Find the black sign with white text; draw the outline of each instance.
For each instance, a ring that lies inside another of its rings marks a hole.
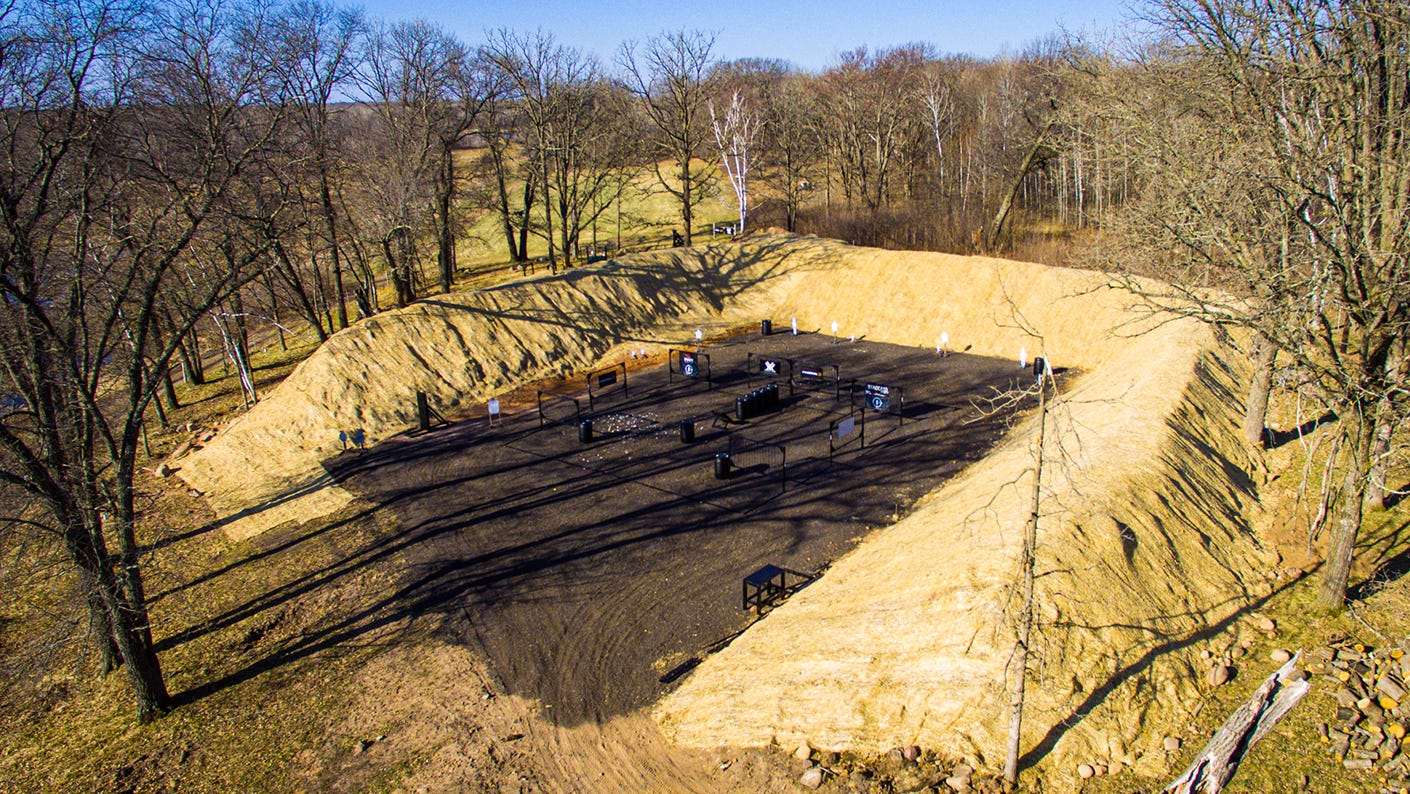
[[[864,391],[866,406],[875,411],[884,412],[891,410],[891,388],[885,385],[873,383],[866,383]]]

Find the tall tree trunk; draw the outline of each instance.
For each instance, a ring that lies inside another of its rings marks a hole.
[[[168,708],[170,700],[152,634],[135,530],[135,504],[133,487],[134,456],[127,452],[134,449],[135,440],[130,431],[124,435],[123,448],[125,452],[120,458],[112,529],[119,546],[119,560],[114,593],[117,609],[114,621],[117,630],[115,638],[124,660],[130,685],[136,695],[139,721],[149,722]]]
[[[321,200],[327,233],[329,237],[332,275],[337,305],[337,317],[340,329],[349,327],[349,319],[346,304],[346,297],[342,271],[343,267],[334,206],[326,168],[321,168],[320,178],[321,182]]]
[[[231,296],[234,313],[235,340],[240,357],[245,364],[246,371],[252,376],[252,363],[250,359],[250,351],[248,325],[243,304],[243,292],[235,291]],[[253,398],[253,389],[250,390]]]
[[[529,221],[532,203],[535,199],[535,187],[532,179],[525,178],[523,192],[523,199],[522,222],[518,231],[519,244],[518,255],[518,262],[529,262],[528,245],[530,232]]]
[[[1383,394],[1376,407],[1374,437],[1371,452],[1371,467],[1366,496],[1366,507],[1375,510],[1385,509],[1387,472],[1397,416],[1395,403],[1391,394]],[[1407,358],[1404,351],[1405,345],[1403,338],[1396,338],[1386,361],[1386,371],[1391,383],[1404,383],[1407,376]]]
[[[1386,496],[1387,468],[1392,439],[1395,427],[1393,410],[1388,397],[1383,397],[1380,405],[1377,410],[1376,424],[1371,451],[1371,468],[1368,480],[1365,498],[1365,507],[1372,510],[1382,510],[1386,508]]]
[[[438,251],[438,266],[441,292],[449,293],[454,282],[455,261],[454,236],[452,227],[451,212],[455,189],[455,173],[452,149],[448,143],[443,143],[441,152],[440,175],[437,181],[438,190],[436,212]]]
[[[1266,416],[1277,352],[1276,346],[1262,334],[1255,332],[1253,336],[1251,353],[1254,366],[1254,371],[1250,386],[1243,426],[1245,440],[1251,445],[1262,445],[1265,439]]]
[[[102,570],[106,566],[101,549],[95,550],[89,540],[87,529],[81,522],[76,520],[77,512],[75,508],[73,525],[65,528],[64,536],[66,548],[71,558],[76,564],[79,588],[83,595],[88,609],[90,635],[98,655],[98,673],[101,677],[118,668],[122,661],[115,639],[115,628],[100,590],[100,581]]]
[[[496,188],[496,208],[500,217],[500,222],[505,238],[510,260],[516,262],[521,262],[524,258],[517,243],[515,232],[514,215],[509,197],[509,191],[503,154],[499,144],[495,142],[496,136],[491,136],[490,154],[495,174]],[[526,195],[530,188],[529,184],[530,180],[525,180]]]
[[[169,367],[164,367],[159,375],[164,396],[171,410],[175,410],[181,407],[180,403],[174,388],[174,384]]]
[[[328,333],[319,314],[285,248],[282,243],[276,241],[273,245],[273,251],[280,266],[275,270],[290,287],[300,312],[313,329],[320,343],[327,341]]]
[[[174,411],[180,407],[171,376],[170,365],[161,367],[160,372],[156,372],[152,375],[158,379],[169,408]],[[159,349],[164,347],[164,337],[160,322],[152,322],[152,336],[155,347]],[[161,404],[158,399],[153,401],[159,408]],[[167,423],[163,419],[163,427]]]
[[[1018,764],[1020,756],[1022,723],[1025,700],[1027,668],[1031,654],[1031,630],[1033,621],[1037,531],[1041,493],[1041,484],[1047,408],[1045,397],[1047,379],[1041,379],[1039,386],[1039,426],[1029,513],[1025,526],[1020,560],[1021,596],[1013,663],[1017,668],[1011,696],[1009,730],[1007,741],[1004,779],[1011,786],[1016,786],[1018,778]]]
[[[552,206],[547,157],[544,155],[542,165],[543,181],[545,189],[544,194],[545,239],[548,247],[548,256],[551,272],[556,273],[557,265],[555,254],[555,245],[553,237]]]
[[[169,707],[170,699],[152,638],[145,604],[129,602],[124,595],[122,584],[111,574],[106,574],[102,583],[101,590],[115,629],[114,637],[128,681],[137,701],[137,716],[142,723],[151,722]]]
[[[391,239],[396,230],[383,238],[382,243],[384,254],[388,263],[388,270],[393,284],[398,308],[403,308],[409,305],[415,299],[409,275],[409,268],[400,263],[393,253]]]
[[[690,169],[689,156],[682,159],[680,176],[681,182],[682,212],[681,216],[684,226],[684,243],[687,248],[692,245],[693,217],[692,175]]]
[[[199,341],[196,331],[194,327],[178,340],[177,354],[181,364],[183,381],[193,385],[200,385],[205,382],[203,366],[203,362],[200,357]],[[168,328],[174,333],[176,328],[175,322],[168,313],[163,312],[163,318]]]
[[[569,223],[569,209],[566,191],[560,192],[559,201],[559,212],[562,258],[565,269],[571,266],[576,254],[577,242],[575,223]],[[565,177],[564,183],[568,182]]]
[[[1039,132],[1030,147],[1014,179],[1002,200],[985,236],[984,245],[987,253],[997,249],[1013,204],[1024,183],[1024,178],[1036,162],[1048,133],[1052,126],[1052,122],[1048,122]]]
[[[1339,412],[1344,455],[1342,483],[1339,496],[1339,514],[1322,574],[1316,602],[1316,607],[1327,610],[1339,610],[1344,606],[1358,537],[1363,517],[1363,507],[1370,468],[1370,451],[1372,446],[1374,429],[1364,406],[1353,404],[1344,412]]]
[[[160,399],[154,399],[152,402],[152,406],[157,414],[160,425],[164,428],[169,427],[169,422],[167,413]]]

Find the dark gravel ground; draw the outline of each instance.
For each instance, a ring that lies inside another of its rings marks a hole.
[[[710,355],[711,382],[668,374],[665,362],[630,362],[625,378],[595,394],[589,414],[585,378],[537,387],[580,399],[582,414],[593,419],[594,440],[583,445],[574,421],[542,427],[532,389],[506,396],[504,423],[491,429],[482,414],[421,434],[398,437],[361,454],[345,454],[325,464],[346,488],[392,511],[413,566],[403,593],[421,610],[443,611],[458,638],[483,650],[507,691],[541,700],[549,717],[562,724],[599,720],[651,703],[670,685],[661,679],[739,633],[755,617],[741,609],[741,578],[767,563],[807,572],[820,571],[873,530],[891,523],[925,493],[986,452],[1004,432],[1012,413],[983,416],[974,404],[998,390],[1030,385],[1032,374],[1010,361],[869,342],[786,334],[738,336],[699,348]],[[828,425],[850,413],[845,388],[840,403],[834,387],[790,390],[783,372],[780,407],[743,423],[732,422],[736,397],[769,382],[746,369],[749,353],[792,362],[795,376],[806,366],[904,390],[904,416],[866,412],[864,448],[855,434],[828,464]],[[715,478],[715,454],[731,449],[737,450],[730,479]],[[560,397],[547,400],[549,418],[567,419],[572,403]],[[680,420],[695,419],[695,443],[681,442]]]

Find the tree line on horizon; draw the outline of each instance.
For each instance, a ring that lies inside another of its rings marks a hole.
[[[1410,103],[1410,11],[1390,0],[1293,0],[1277,7],[1240,0],[1153,0],[1145,7],[1159,35],[1121,48],[1053,38],[1012,57],[984,60],[939,54],[925,44],[847,52],[818,74],[772,60],[719,61],[711,34],[683,30],[623,44],[609,63],[542,33],[497,30],[472,46],[429,22],[385,23],[322,0],[141,5],[119,0],[0,2],[0,358],[5,386],[0,441],[5,547],[47,550],[25,558],[65,570],[77,615],[66,649],[88,648],[98,672],[124,671],[144,721],[171,706],[147,608],[134,484],[144,423],[180,405],[174,379],[200,384],[212,353],[232,361],[250,405],[257,398],[249,365],[251,328],[287,327],[296,316],[321,339],[383,309],[383,283],[398,307],[458,282],[457,249],[474,221],[489,216],[508,261],[528,262],[532,242],[556,269],[585,259],[584,232],[647,185],[671,199],[684,245],[694,244],[701,202],[718,191],[734,198],[741,232],[768,225],[891,248],[1000,253],[1033,229],[1091,239],[1080,259],[1156,306],[1251,335],[1250,443],[1265,442],[1263,411],[1274,374],[1286,370],[1339,421],[1319,512],[1333,541],[1319,603],[1333,609],[1344,603],[1364,509],[1395,499],[1396,434],[1405,415]]]

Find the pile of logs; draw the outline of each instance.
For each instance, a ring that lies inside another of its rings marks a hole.
[[[1410,679],[1410,655],[1405,648],[1370,649],[1359,643],[1339,643],[1309,652],[1307,671],[1328,681],[1337,704],[1335,722],[1319,724],[1318,732],[1332,754],[1349,770],[1363,770],[1381,773],[1384,792],[1410,792],[1410,756],[1403,745],[1410,720],[1410,700],[1407,696],[1407,683]]]

